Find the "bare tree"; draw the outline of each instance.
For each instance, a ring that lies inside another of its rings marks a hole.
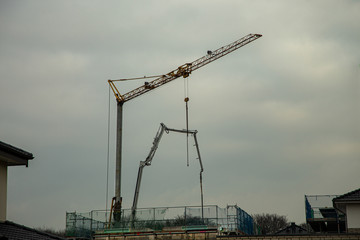
[[[303,228],[309,232],[309,233],[314,232],[310,225],[306,223],[301,223],[299,226]]]
[[[66,236],[66,231],[64,230],[56,230],[51,228],[43,227],[38,227],[40,228],[36,228],[35,230],[46,233],[57,236],[64,237]]]
[[[273,234],[289,225],[289,223],[286,217],[287,216],[282,216],[275,214],[256,214],[252,215],[253,218],[255,223],[261,228],[262,234]]]

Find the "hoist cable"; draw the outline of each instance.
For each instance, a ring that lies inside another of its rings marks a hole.
[[[188,78],[184,78],[184,89],[185,99],[184,99],[186,106],[185,110],[186,114],[186,140],[187,158],[187,166],[189,166],[189,129],[188,112],[188,103],[189,99],[188,94],[189,87],[188,86]]]
[[[189,113],[188,109],[189,93],[189,79],[188,77],[186,78],[187,96],[186,108],[187,116],[187,136],[189,133],[188,134],[189,129]],[[187,166],[189,166],[189,139],[188,141],[189,137],[188,135],[187,138],[187,149],[188,147],[187,154]]]
[[[106,213],[108,209],[108,195],[109,177],[109,161],[110,143],[110,97],[111,93],[110,84],[109,87],[109,93],[108,110],[108,122],[107,145],[107,161],[106,178]]]

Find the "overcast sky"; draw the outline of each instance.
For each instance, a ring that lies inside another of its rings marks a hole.
[[[213,50],[230,43],[250,33],[263,34],[263,37],[192,73],[189,79],[189,128],[198,130],[198,139],[204,167],[204,203],[222,206],[236,204],[249,213],[278,213],[299,224],[305,221],[304,194],[343,194],[360,187],[360,174],[360,47],[360,1],[225,0],[171,1],[164,0],[142,1],[50,1],[46,0],[28,1],[0,0],[0,140],[30,152],[35,156],[28,166],[9,167],[7,219],[31,227],[65,228],[65,215],[67,211],[88,212],[95,209],[106,209],[106,197],[109,100],[110,104],[110,136],[109,201],[114,196],[116,100],[113,94],[109,94],[108,79],[114,79],[164,74]],[[148,154],[160,122],[164,122],[168,127],[182,129],[185,125],[184,80],[179,79],[124,104],[123,166],[122,187],[123,204],[126,209],[131,206],[139,162]],[[199,168],[194,149],[190,144],[190,167],[186,166],[186,136],[171,133],[164,136],[151,166],[145,169],[138,207],[200,205]],[[144,83],[140,81],[136,83],[119,83],[118,88],[124,93]]]

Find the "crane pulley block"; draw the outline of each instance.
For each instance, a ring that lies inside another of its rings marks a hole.
[[[191,74],[192,70],[191,68],[192,64],[191,63],[187,63],[185,64],[180,66],[175,70],[167,74],[168,75],[172,77],[176,77],[177,78],[183,76],[181,77],[186,78]]]

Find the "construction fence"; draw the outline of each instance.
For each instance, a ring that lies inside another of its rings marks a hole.
[[[260,230],[255,224],[252,217],[238,206],[234,205],[221,208],[215,205],[207,205],[202,207],[196,206],[167,207],[147,208],[143,208],[137,209],[134,218],[130,209],[122,209],[119,221],[114,220],[114,213],[110,214],[110,211],[100,210],[94,210],[88,213],[66,212],[66,235],[70,237],[90,237],[94,232],[108,231],[126,232],[139,231],[162,231],[170,228],[179,227],[194,227],[206,229],[210,227],[218,229],[219,233],[225,232],[233,234],[260,235]]]

